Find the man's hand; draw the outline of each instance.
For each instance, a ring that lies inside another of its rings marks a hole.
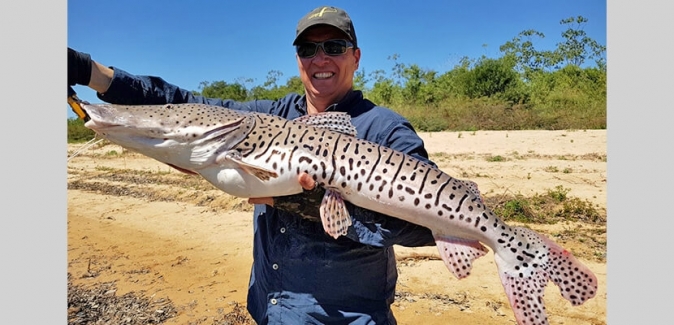
[[[306,173],[299,174],[298,180],[300,184],[304,190],[310,190],[314,189],[316,184],[310,175]],[[272,197],[264,197],[262,198],[249,198],[248,201],[249,204],[265,204],[274,207],[274,201]]]

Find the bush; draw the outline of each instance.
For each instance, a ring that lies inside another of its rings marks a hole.
[[[84,121],[79,118],[69,118],[67,121],[67,139],[68,143],[76,143],[89,141],[95,137],[95,132],[89,129],[84,126]]]

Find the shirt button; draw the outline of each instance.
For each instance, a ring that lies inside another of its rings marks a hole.
[[[280,228],[280,232],[283,233],[287,232],[286,231],[286,229],[287,228],[284,227]]]
[[[277,299],[273,298],[270,300],[271,304],[276,305],[278,303]]]
[[[274,270],[278,270],[279,267],[278,264],[273,264],[272,267]]]

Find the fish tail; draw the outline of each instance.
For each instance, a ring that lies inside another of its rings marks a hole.
[[[595,296],[598,288],[597,278],[590,269],[575,258],[572,253],[557,244],[543,235],[539,235],[547,245],[549,249],[550,258],[548,264],[548,273],[550,280],[560,288],[561,295],[570,302],[574,307],[582,304],[589,299]]]
[[[547,276],[543,270],[537,270],[533,272],[528,276],[522,277],[510,273],[501,271],[502,267],[498,255],[496,259],[502,284],[504,288],[518,325],[547,325],[548,323],[545,306],[543,298],[545,286],[547,285]]]
[[[509,250],[495,251],[495,258],[502,284],[514,313],[518,325],[547,325],[548,321],[543,296],[548,280],[550,280],[560,288],[561,295],[575,306],[582,304],[596,294],[597,286],[597,280],[594,274],[568,251],[545,236],[526,228],[516,227],[512,229],[521,235],[536,254],[527,258],[521,258],[527,254],[509,254]]]

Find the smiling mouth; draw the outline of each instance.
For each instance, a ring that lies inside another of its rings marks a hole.
[[[317,79],[327,79],[333,76],[335,74],[331,72],[319,72],[314,74],[313,77]]]

